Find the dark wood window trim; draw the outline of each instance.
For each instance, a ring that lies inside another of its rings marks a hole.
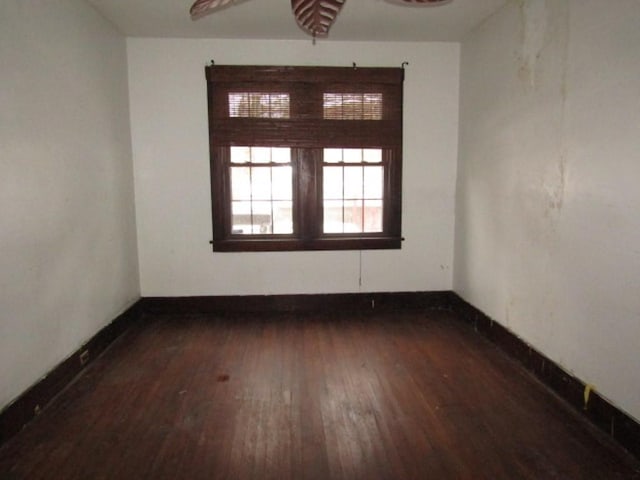
[[[283,67],[208,66],[205,70],[207,82],[209,121],[213,236],[213,251],[263,251],[397,249],[401,247],[402,135],[402,92],[403,70],[398,68]],[[290,147],[292,154],[293,194],[293,234],[237,234],[232,231],[230,150],[232,146]],[[384,166],[382,231],[373,233],[323,233],[323,215],[322,200],[323,148],[373,148],[382,150]],[[324,120],[323,93],[382,92],[384,100],[381,119]],[[229,116],[228,98],[229,92],[290,93],[290,118],[246,118]]]

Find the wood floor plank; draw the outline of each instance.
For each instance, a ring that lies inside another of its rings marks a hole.
[[[640,479],[638,462],[616,447],[510,359],[450,313],[435,311],[397,312],[340,315],[294,314],[240,316],[158,315],[126,332],[35,420],[0,449],[0,479],[120,479],[319,479]]]

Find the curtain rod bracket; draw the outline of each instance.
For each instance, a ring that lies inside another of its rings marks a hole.
[[[405,61],[401,63],[401,68],[404,69],[406,68],[404,67],[409,65],[409,62]]]

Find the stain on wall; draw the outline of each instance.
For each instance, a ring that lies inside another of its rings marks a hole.
[[[522,27],[522,42],[519,72],[519,78],[531,88],[535,88],[536,80],[536,75],[535,75],[537,64],[545,44],[549,11],[546,0],[521,0],[519,3]]]

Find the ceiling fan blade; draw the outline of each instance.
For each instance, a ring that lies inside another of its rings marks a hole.
[[[315,37],[326,37],[330,29],[346,0],[291,0],[292,10],[299,26],[308,33]]]
[[[196,0],[190,9],[190,13],[192,20],[198,19],[214,11],[222,8],[234,2],[234,0]]]

